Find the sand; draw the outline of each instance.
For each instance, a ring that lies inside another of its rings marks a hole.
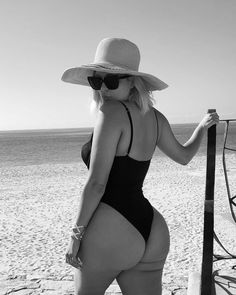
[[[0,168],[0,235],[0,274],[3,278],[0,284],[0,294],[4,294],[12,288],[12,282],[17,278],[19,282],[27,279],[36,284],[36,279],[46,279],[56,281],[73,282],[73,270],[71,266],[65,263],[64,255],[67,247],[71,227],[75,220],[77,212],[79,197],[87,176],[87,170],[83,162],[67,164],[49,164]],[[145,181],[143,189],[145,195],[156,209],[162,213],[166,220],[169,227],[171,238],[171,247],[164,270],[163,281],[164,294],[186,294],[189,273],[193,271],[200,271],[201,265],[203,218],[203,209],[205,193],[206,156],[197,156],[186,166],[182,166],[165,157],[154,157]],[[236,253],[236,227],[230,215],[221,156],[216,157],[215,204],[215,230],[230,252]],[[235,196],[236,188],[236,156],[231,154],[227,159],[229,175],[232,192]],[[231,268],[233,261],[215,263],[215,269]],[[36,286],[31,293],[16,293],[19,294],[39,294]],[[215,252],[219,254],[224,252],[215,244]],[[65,291],[59,294],[74,294]],[[57,287],[62,291],[62,287]]]

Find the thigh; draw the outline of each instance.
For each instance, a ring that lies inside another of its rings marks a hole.
[[[170,242],[169,231],[165,220],[161,214],[154,208],[154,216],[151,231],[146,247],[144,254],[141,260],[133,267],[127,270],[121,272],[116,279],[124,295],[151,295],[155,294],[157,295],[161,294],[162,288],[162,274],[164,265],[169,249]]]
[[[81,295],[88,294],[92,295],[93,294],[99,295],[104,293],[107,288],[123,269],[127,269],[131,268],[138,263],[142,257],[145,250],[145,242],[141,234],[117,211],[108,205],[101,202],[95,212],[93,217],[88,226],[82,240],[80,248],[77,255],[82,261],[83,265],[81,270],[75,269],[75,284],[76,294]]]
[[[116,279],[118,283],[123,295],[157,295],[161,295],[162,293],[162,275],[163,269],[156,270],[150,271],[146,271],[134,269],[130,269],[122,272],[118,275]]]
[[[105,291],[118,275],[120,271],[109,270],[105,270],[101,268],[100,270],[96,270],[85,267],[81,270],[77,269],[74,269],[75,295],[104,295]]]

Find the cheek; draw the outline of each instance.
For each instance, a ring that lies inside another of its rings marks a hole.
[[[127,97],[129,95],[130,89],[127,87],[123,87],[118,89],[117,90],[115,94],[117,97],[122,98]]]
[[[122,87],[119,87],[122,93],[125,95],[129,94],[130,90],[130,85],[129,81],[122,81],[123,83],[122,82],[120,86]]]
[[[130,84],[125,81],[120,81],[120,83],[118,89],[114,90],[110,90],[110,93],[113,97],[118,98],[123,98],[128,96],[130,92]]]

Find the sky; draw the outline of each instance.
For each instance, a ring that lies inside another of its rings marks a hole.
[[[92,94],[90,87],[61,82],[61,76],[66,69],[93,62],[97,45],[103,38],[110,37],[126,38],[138,45],[141,53],[140,71],[155,75],[169,85],[168,89],[153,92],[157,102],[155,107],[165,115],[170,123],[194,123],[200,121],[209,108],[215,108],[222,119],[229,118],[236,118],[236,17],[236,0],[149,0],[145,1],[129,0],[18,0],[0,0],[0,121],[0,130],[46,129],[92,127],[96,118],[89,110]]]

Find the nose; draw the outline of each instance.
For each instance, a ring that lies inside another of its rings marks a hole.
[[[103,82],[101,87],[101,91],[107,91],[107,88],[104,82]]]

